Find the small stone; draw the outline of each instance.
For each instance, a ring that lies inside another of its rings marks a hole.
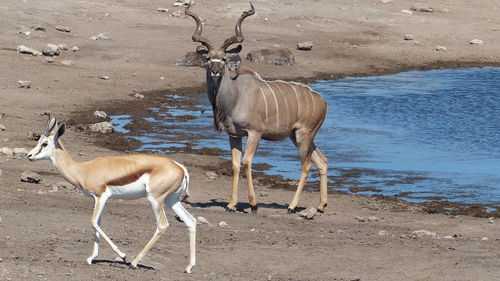
[[[262,197],[266,197],[270,195],[265,191],[260,191],[260,194],[258,194]]]
[[[19,45],[17,49],[18,52],[24,54],[30,54],[34,56],[41,56],[42,54],[43,53],[32,48],[23,45]]]
[[[414,38],[414,36],[410,34],[405,34],[404,36],[404,40],[413,40]]]
[[[55,185],[58,189],[62,189],[73,190],[74,188],[74,187],[71,183],[64,181],[63,182],[59,182]]]
[[[92,36],[91,39],[94,40],[110,40],[112,37],[111,33],[107,32],[102,32],[104,33],[100,33],[96,36]]]
[[[52,57],[44,57],[44,61],[48,63],[52,63],[56,60]]]
[[[38,190],[37,194],[43,195],[47,193],[46,192],[42,190]]]
[[[469,43],[472,45],[482,45],[483,43],[483,41],[479,39],[472,39]]]
[[[111,78],[109,76],[105,75],[100,75],[96,78],[98,78],[102,80],[108,80]]]
[[[407,14],[411,15],[413,12],[409,10],[404,9],[400,11],[400,13]]]
[[[19,86],[19,88],[31,88],[31,81],[29,80],[18,80],[17,82]]]
[[[380,230],[378,233],[379,236],[387,236],[390,234],[388,232],[384,230]]]
[[[26,171],[21,174],[21,181],[24,182],[32,183],[36,183],[38,184],[42,180],[40,175],[36,173],[30,171]]]
[[[365,222],[366,221],[364,217],[358,217],[360,216],[356,217],[355,216],[355,220],[359,221],[360,222]]]
[[[67,33],[71,32],[71,28],[67,26],[55,26],[54,28],[59,31],[65,32],[69,32]]]
[[[181,17],[182,13],[181,11],[176,11],[171,14],[169,15],[172,17]]]
[[[436,49],[436,51],[446,52],[447,50],[447,48],[443,46],[437,46]]]
[[[208,224],[206,225],[210,224],[206,218],[200,216],[196,218],[198,219],[197,220],[198,224]]]
[[[28,154],[28,150],[24,148],[13,148],[12,151],[15,156],[26,156]]]
[[[138,99],[143,99],[144,97],[144,95],[137,93],[136,92],[133,96],[133,98]]]
[[[481,241],[487,241],[490,239],[488,237],[485,237],[481,238]]]
[[[425,12],[432,13],[434,9],[431,7],[424,4],[417,3],[413,3],[410,9],[410,10],[420,12]]]
[[[66,44],[62,43],[61,43],[57,45],[57,48],[60,50],[68,50],[68,46]]]
[[[31,140],[38,141],[40,137],[40,135],[36,133],[34,133],[30,131],[31,132],[28,132],[27,136],[29,140]]]
[[[219,227],[223,228],[227,226],[228,226],[227,222],[223,221],[220,221],[218,225],[219,225]]]
[[[209,171],[210,172],[206,172],[206,176],[211,180],[213,180],[213,179],[217,178],[217,174],[215,172]]]
[[[114,128],[112,123],[106,121],[98,123],[92,124],[91,123],[88,127],[91,132],[106,133],[110,133],[114,132]]]
[[[310,207],[306,209],[300,212],[299,211],[299,216],[302,217],[307,218],[305,219],[311,220],[313,219],[317,212],[317,209],[313,207]]]
[[[368,216],[368,221],[378,221],[378,217],[374,216],[370,216],[369,218]]]
[[[162,12],[167,12],[170,10],[166,8],[157,8],[157,11]]]
[[[65,60],[61,61],[61,64],[66,66],[70,66],[74,64],[74,62],[70,60]]]
[[[12,149],[11,149],[7,147],[4,147],[0,148],[0,154],[3,155],[8,156],[12,156],[14,155]]]
[[[46,28],[40,25],[34,25],[30,27],[36,31],[46,31]]]
[[[3,174],[3,172],[0,168],[0,178]],[[1,216],[0,218],[0,223],[1,221]]]
[[[305,42],[303,42],[297,43],[297,49],[299,50],[310,51],[313,47],[313,43],[309,41]]]
[[[247,59],[251,62],[262,62],[274,65],[281,66],[291,65],[295,63],[295,57],[290,49],[282,48],[273,48],[269,49],[263,49],[251,51],[247,54]]]
[[[94,117],[105,119],[107,116],[107,114],[103,111],[95,111],[93,114]]]
[[[385,4],[392,2],[394,0],[379,0],[380,3]]]
[[[192,0],[176,0],[173,4],[173,6],[180,7],[184,6],[188,6],[190,4],[192,6],[196,3]]]
[[[71,51],[75,52],[78,51],[79,51],[79,47],[77,46],[73,46],[71,49]]]
[[[494,219],[495,218],[491,217],[488,219],[488,223],[493,224],[494,224]]]
[[[57,45],[53,44],[47,44],[42,50],[42,54],[46,56],[54,56],[59,55],[60,51]]]
[[[448,240],[452,240],[455,238],[453,236],[449,235],[448,236],[444,236],[443,238]]]
[[[31,33],[31,31],[19,31],[19,34],[26,35],[24,36],[29,36]]]
[[[418,238],[426,236],[428,237],[435,238],[437,237],[437,233],[436,232],[432,232],[427,230],[416,230],[418,231],[413,231],[411,237],[414,238]]]
[[[6,127],[2,124],[0,124],[0,131],[5,131],[6,129]]]

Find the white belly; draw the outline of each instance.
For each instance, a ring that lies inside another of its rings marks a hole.
[[[108,186],[108,189],[111,194],[110,198],[127,199],[136,199],[146,197],[147,193],[147,188],[149,181],[149,174],[145,173],[147,174],[142,175],[138,180],[129,184],[121,186]]]

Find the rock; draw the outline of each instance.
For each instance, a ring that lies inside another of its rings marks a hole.
[[[62,43],[61,43],[57,45],[57,48],[60,50],[68,50],[68,46],[66,44]]]
[[[472,39],[469,43],[472,45],[482,45],[483,43],[483,41],[479,39]]]
[[[31,81],[29,80],[18,80],[17,82],[19,86],[19,88],[31,88]]]
[[[378,217],[374,216],[370,216],[369,218],[368,216],[368,221],[378,221]]]
[[[23,45],[19,45],[17,49],[18,52],[24,54],[30,54],[34,56],[41,56],[42,54],[43,53],[32,48]]]
[[[24,148],[13,148],[12,151],[15,156],[26,156],[28,154],[28,150]]]
[[[262,62],[266,63],[280,66],[291,65],[295,63],[295,58],[291,50],[284,48],[274,48],[270,49],[263,49],[249,52],[247,55],[247,60],[254,62]]]
[[[183,57],[177,60],[176,65],[179,66],[184,66],[188,67],[193,66],[199,66],[203,67],[207,65],[207,60],[202,56],[193,51],[191,51],[186,53]]]
[[[36,31],[46,31],[46,28],[40,25],[34,25],[30,27]]]
[[[31,140],[38,141],[40,137],[40,134],[34,133],[30,131],[31,132],[28,132],[27,136],[29,140]]]
[[[213,179],[217,178],[217,174],[215,172],[209,171],[210,172],[206,172],[206,176],[211,180],[213,180]]]
[[[309,41],[305,42],[297,43],[297,49],[299,50],[310,51],[312,49],[313,45],[313,43]]]
[[[143,99],[144,97],[144,95],[138,93],[134,93],[136,94],[133,94],[133,98],[138,99]]]
[[[110,122],[105,121],[100,123],[90,124],[88,127],[91,132],[106,133],[111,133],[114,131],[114,127],[113,126]]]
[[[494,224],[494,219],[495,218],[491,217],[488,219],[488,223],[493,224]]]
[[[485,237],[481,238],[481,241],[487,241],[490,239],[488,237]]]
[[[410,34],[405,34],[404,36],[404,40],[413,40],[414,38],[414,36]]]
[[[60,62],[62,63],[61,64],[65,65],[66,66],[70,66],[74,64],[74,62],[70,60],[64,60]]]
[[[31,31],[19,31],[19,34],[26,35],[24,36],[29,36],[31,33]]]
[[[0,131],[2,131],[6,130],[6,127],[2,124],[0,124]]]
[[[452,240],[455,238],[453,236],[450,235],[442,237],[447,240]]]
[[[54,27],[54,28],[59,31],[65,32],[69,32],[67,33],[71,32],[71,28],[67,26],[58,26],[60,25]]]
[[[71,49],[71,51],[75,52],[78,51],[79,51],[79,47],[77,46],[73,46]]]
[[[210,224],[206,218],[200,216],[198,217],[197,218],[197,223],[200,224],[208,224],[206,225]]]
[[[436,51],[446,52],[447,50],[447,48],[443,46],[437,46],[436,49]]]
[[[12,149],[11,149],[7,147],[4,147],[0,148],[0,154],[3,155],[8,156],[12,156],[14,155]]]
[[[426,230],[416,230],[418,231],[413,231],[411,236],[409,237],[415,238],[428,237],[432,238],[436,238],[437,236],[438,235],[434,232],[433,232]]]
[[[427,12],[432,13],[434,9],[433,8],[422,3],[413,3],[410,9],[410,10],[420,12]]]
[[[55,56],[59,55],[60,51],[57,45],[53,44],[47,44],[42,50],[42,54],[46,56]]]
[[[355,221],[356,220],[360,222],[365,222],[366,221],[364,217],[355,217]]]
[[[387,236],[390,234],[388,232],[384,230],[380,230],[378,233],[379,236]]]
[[[105,75],[100,75],[96,77],[102,80],[108,80],[111,78],[109,76]]]
[[[42,180],[40,175],[36,173],[30,171],[26,171],[21,174],[21,181],[24,182],[32,183],[36,183],[38,184]]]
[[[317,209],[313,207],[310,207],[298,213],[300,217],[303,217],[307,219],[312,220],[316,214],[317,213]]]
[[[111,33],[107,32],[102,32],[104,33],[100,33],[96,36],[92,36],[91,39],[94,40],[110,40],[112,37]]]
[[[379,3],[386,4],[391,2],[394,0],[379,0]]]
[[[73,185],[71,183],[63,181],[64,182],[60,182],[56,183],[55,187],[57,187],[59,189],[64,189],[71,190],[75,189]]]
[[[180,11],[176,11],[174,12],[169,16],[174,17],[181,17],[182,16],[182,12]]]
[[[219,227],[223,228],[227,226],[228,226],[227,222],[223,221],[220,221],[218,225],[219,225]]]
[[[167,12],[170,10],[166,8],[157,8],[157,11],[162,12]]]
[[[44,58],[45,62],[49,63],[53,63],[55,61],[54,57],[46,57]]]
[[[95,111],[93,114],[94,117],[101,118],[105,119],[107,116],[107,114],[103,111]]]
[[[407,14],[411,15],[413,12],[409,10],[404,9],[400,11],[400,13]]]
[[[3,174],[3,172],[0,168],[0,178]],[[1,219],[0,217],[0,221],[1,223]]]
[[[261,197],[266,197],[270,195],[266,192],[267,191],[261,190],[259,194]]]
[[[173,6],[180,7],[184,6],[188,6],[190,3],[192,7],[195,3],[194,0],[176,0],[173,4]]]

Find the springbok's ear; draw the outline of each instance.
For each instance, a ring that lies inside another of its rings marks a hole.
[[[58,138],[64,134],[66,127],[66,123],[64,122],[62,122],[58,127],[57,129],[56,138]]]
[[[196,53],[201,56],[207,59],[208,59],[208,53],[209,51],[203,46],[198,46],[196,49]]]
[[[242,45],[241,44],[236,47],[226,51],[226,53],[240,53],[242,49]]]

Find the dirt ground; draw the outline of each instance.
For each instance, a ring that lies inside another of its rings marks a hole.
[[[218,169],[223,160],[213,156],[179,153],[168,156],[187,165],[191,176],[191,196],[185,205],[193,215],[204,217],[211,223],[198,225],[197,265],[191,275],[182,272],[188,263],[188,235],[184,224],[177,222],[169,211],[170,227],[136,270],[129,269],[128,264],[112,262],[115,258],[108,246],[102,243],[98,262],[92,265],[84,263],[92,249],[93,233],[90,223],[93,201],[71,188],[52,189],[53,185],[63,180],[48,162],[29,163],[24,157],[0,156],[0,280],[500,280],[500,223],[486,218],[426,213],[423,207],[395,200],[330,193],[327,211],[310,221],[285,212],[294,190],[275,188],[272,184],[256,183],[259,213],[250,215],[246,197],[245,179],[241,180],[239,212],[226,213],[224,209],[229,197],[230,177]],[[0,147],[33,147],[35,142],[27,138],[28,132],[41,132],[46,121],[45,113],[51,113],[71,125],[62,140],[76,160],[83,161],[99,156],[125,154],[132,146],[115,134],[105,137],[79,130],[79,125],[100,121],[91,117],[95,110],[110,110],[115,113],[141,109],[158,101],[158,91],[182,93],[204,93],[204,69],[174,66],[177,60],[198,46],[190,40],[195,26],[191,18],[170,16],[184,9],[172,6],[173,1],[155,0],[138,1],[126,0],[1,0],[0,8],[0,122],[6,129],[0,132]],[[500,3],[496,1],[441,0],[423,1],[327,1],[277,1],[255,0],[256,14],[243,23],[244,39],[242,57],[249,51],[279,45],[293,50],[297,62],[290,66],[275,66],[242,61],[245,65],[256,69],[263,78],[308,81],[354,75],[376,75],[418,69],[500,65]],[[109,200],[103,219],[103,229],[131,259],[145,244],[154,232],[154,218],[146,200],[127,201]],[[249,6],[247,1],[213,1],[199,0],[192,9],[204,19],[204,35],[219,44],[232,33],[235,21]],[[64,51],[50,63],[42,57],[16,53],[17,46],[24,45],[40,50],[48,43],[65,43],[70,48],[78,45],[79,51]],[[26,170],[35,171],[44,177],[40,184],[21,183],[20,174]],[[298,207],[316,206],[319,200],[318,192],[304,192]],[[309,52],[295,50],[296,42],[312,41],[315,47]],[[433,12],[400,13],[414,7],[433,7]],[[89,38],[105,31],[111,34],[111,40],[93,40]],[[17,80],[32,80],[31,89],[19,88]],[[71,32],[57,31],[54,26],[70,26]],[[137,91],[146,95],[139,101],[130,96]],[[219,174],[214,180],[205,175],[209,169]],[[416,236],[413,231],[428,230],[430,235]],[[473,45],[468,42],[479,38],[485,44]],[[414,40],[403,40],[404,34],[411,34]],[[72,65],[61,65],[62,60],[72,60]],[[45,31],[32,29],[36,25],[45,27]],[[444,46],[448,51],[437,51],[436,46]],[[220,220],[228,223],[227,227],[219,227]],[[168,8],[169,12],[159,12],[157,8]],[[100,75],[110,76],[108,80],[98,79]],[[335,166],[335,159],[330,159],[330,167]]]

